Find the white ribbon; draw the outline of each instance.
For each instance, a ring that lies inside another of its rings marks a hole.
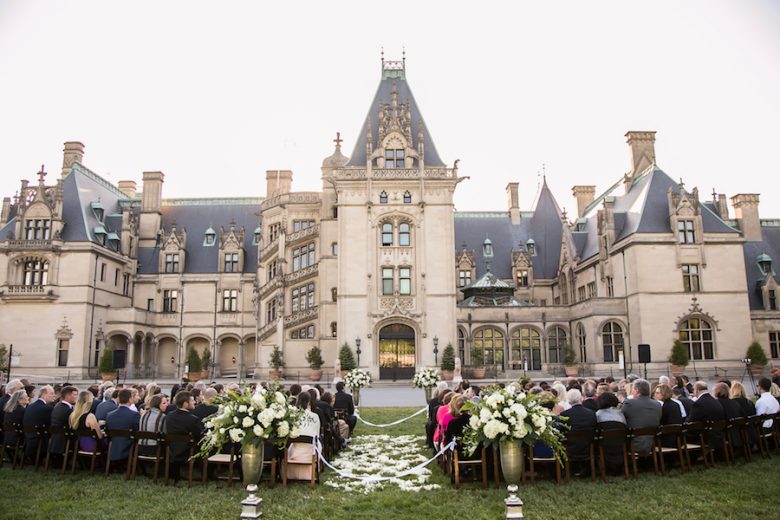
[[[415,417],[428,410],[428,406],[422,408],[411,416],[386,424],[375,424],[367,421],[362,418],[356,408],[355,415],[360,421],[369,426],[381,428],[384,428],[400,424],[410,419]]]
[[[334,471],[341,477],[368,482],[379,482],[402,478],[412,474],[416,474],[420,470],[424,468],[443,454],[454,449],[456,441],[454,440],[445,446],[435,455],[430,459],[422,463],[415,467],[393,476],[385,477],[377,475],[355,475],[351,473],[347,473],[340,470],[329,463],[322,454],[319,441],[316,441],[314,447],[319,459],[330,469]]]

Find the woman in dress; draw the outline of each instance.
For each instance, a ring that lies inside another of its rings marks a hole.
[[[320,433],[320,423],[319,416],[311,410],[311,395],[307,392],[300,392],[296,405],[305,411],[300,426],[300,436],[307,436],[317,440]],[[303,464],[311,462],[314,451],[314,445],[311,443],[291,443],[287,448],[287,463],[298,463]],[[287,479],[292,480],[310,480],[312,468],[310,466],[295,464],[293,465],[287,464]]]
[[[3,425],[16,425],[21,428],[23,422],[24,414],[27,406],[30,400],[26,390],[17,390],[9,399],[4,408]],[[19,434],[15,431],[9,431],[4,433],[3,444],[12,446],[16,444]]]
[[[72,430],[76,431],[93,430],[99,440],[102,440],[104,436],[99,423],[91,409],[94,398],[93,394],[89,391],[80,391],[78,399],[70,416],[69,423]],[[91,452],[96,449],[94,439],[90,436],[79,436],[79,450]],[[100,452],[102,446],[98,446],[96,451]]]
[[[168,405],[168,398],[163,394],[155,394],[149,401],[149,407],[141,417],[139,427],[139,431],[146,432],[151,432],[160,434],[164,433],[166,416],[162,410],[166,409]],[[157,441],[153,439],[143,439],[139,441],[139,455],[144,456],[151,457],[156,455]]]

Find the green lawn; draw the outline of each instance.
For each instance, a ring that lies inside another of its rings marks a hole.
[[[664,478],[645,473],[635,482],[613,477],[607,484],[578,481],[557,487],[552,481],[522,486],[519,494],[525,503],[524,514],[531,520],[663,518],[712,519],[780,518],[777,512],[777,458],[729,467],[721,464],[718,468],[683,474],[676,470]],[[140,476],[137,481],[126,482],[119,475],[106,478],[81,472],[74,477],[35,473],[31,470],[12,470],[6,465],[0,471],[0,518],[37,519],[147,518],[186,519],[238,518],[241,500],[245,495],[238,486],[231,489],[221,482],[187,489],[186,482],[175,487],[167,487]],[[404,492],[393,487],[365,495],[351,495],[322,485],[312,492],[305,484],[295,483],[285,490],[278,486],[273,491],[261,484],[263,518],[299,520],[348,518],[352,520],[405,519],[442,519],[466,515],[469,520],[502,519],[505,490],[484,490],[472,483],[456,492],[436,465],[431,465],[434,475],[432,482],[443,486],[440,490],[418,493]],[[422,433],[424,420],[423,414],[406,423],[386,429],[372,428],[359,424],[356,433],[400,435]],[[371,422],[384,423],[412,414],[416,408],[364,409],[363,416]],[[324,472],[323,479],[332,478],[332,472]]]

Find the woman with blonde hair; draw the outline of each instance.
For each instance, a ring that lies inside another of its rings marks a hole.
[[[93,430],[99,439],[103,439],[103,434],[98,421],[95,416],[91,411],[91,408],[94,397],[90,391],[85,390],[80,392],[76,403],[70,416],[69,421],[71,429],[78,432],[80,430]],[[94,447],[94,441],[92,437],[82,436],[79,439],[79,449],[83,451],[93,451]]]
[[[748,400],[746,390],[742,383],[736,381],[732,383],[729,394],[730,398],[739,404],[743,417],[749,417],[755,415],[756,411],[754,403],[749,398]]]
[[[565,397],[567,391],[565,386],[561,382],[557,381],[550,387],[554,391],[556,403],[553,408],[552,413],[554,415],[558,415],[562,412],[567,410],[572,407],[568,402]]]

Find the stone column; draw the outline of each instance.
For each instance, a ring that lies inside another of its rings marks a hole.
[[[238,345],[239,350],[238,371],[238,380],[239,382],[243,380],[245,373],[245,354],[244,349],[246,344],[242,338]]]
[[[152,339],[150,347],[151,347],[151,357],[152,355],[151,364],[151,368],[152,378],[155,379],[158,377],[158,366],[157,362],[158,358],[158,341],[156,338]]]
[[[214,344],[213,354],[212,358],[214,367],[214,373],[213,377],[216,378],[221,376],[221,369],[219,363],[219,357],[221,345],[221,341],[217,340]]]
[[[126,369],[126,377],[130,378],[135,377],[135,356],[134,349],[135,345],[134,338],[131,337],[127,339],[126,362],[125,371]]]
[[[140,358],[140,366],[139,375],[142,377],[146,377],[146,360],[147,338],[143,337],[140,344],[141,349]]]

